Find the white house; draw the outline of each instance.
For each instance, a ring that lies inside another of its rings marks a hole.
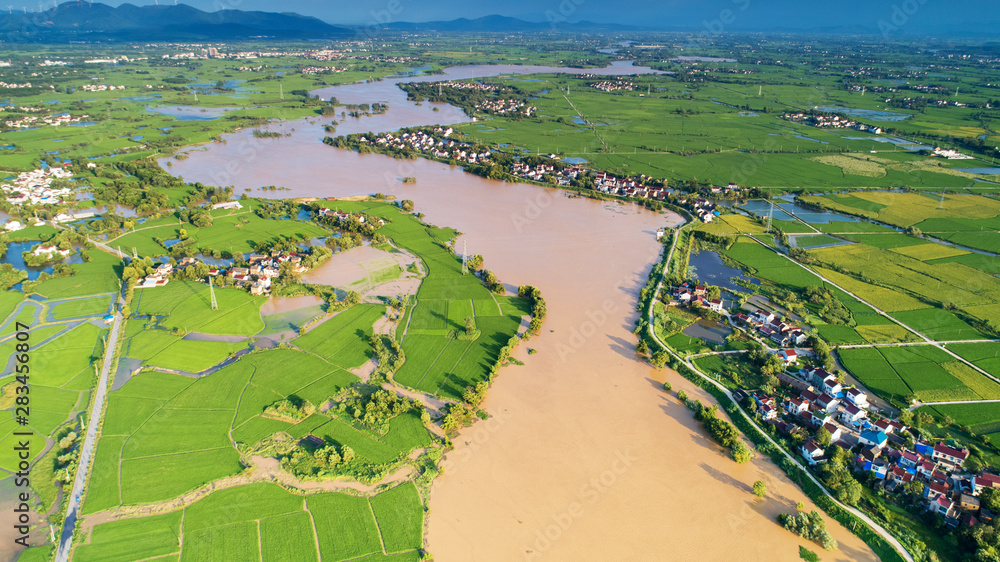
[[[217,203],[212,206],[213,209],[231,209],[238,210],[242,209],[242,204],[238,201],[227,201],[225,202]]]
[[[801,452],[803,456],[810,465],[810,466],[814,466],[823,459],[824,453],[823,449],[813,441],[809,440],[801,446]]]
[[[840,419],[846,424],[855,426],[861,423],[861,420],[865,419],[866,415],[865,411],[850,403],[844,405],[843,409],[840,413]]]
[[[853,403],[856,406],[862,409],[868,409],[867,393],[855,387],[852,387],[846,391],[845,395],[846,399]]]
[[[796,362],[798,358],[797,352],[793,349],[782,349],[776,354],[787,364],[791,364]]]
[[[841,392],[843,388],[841,384],[832,375],[825,378],[822,382],[822,387],[825,393],[830,395],[835,396]]]

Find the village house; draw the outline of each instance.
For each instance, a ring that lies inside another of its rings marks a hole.
[[[824,460],[824,452],[822,448],[812,440],[809,440],[801,445],[801,453],[811,467]]]
[[[950,468],[960,468],[964,463],[968,457],[969,453],[968,449],[957,449],[948,446],[942,443],[937,443],[933,449],[932,458],[935,462],[946,465]]]

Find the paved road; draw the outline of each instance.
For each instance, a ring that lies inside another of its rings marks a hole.
[[[943,345],[938,345],[935,341],[918,331],[900,321],[851,292],[828,279],[809,267],[765,244],[755,237],[751,235],[746,235],[759,244],[803,269],[811,273],[826,283],[843,291],[874,310],[879,314],[887,319],[922,338],[925,344],[934,345],[947,353],[957,360],[965,364],[985,376],[1000,384],[1000,378],[996,377],[969,361],[965,359],[948,349]]]
[[[67,562],[79,509],[88,478],[93,452],[97,443],[97,431],[99,426],[107,392],[108,379],[116,348],[122,322],[121,312],[116,312],[114,321],[108,341],[103,364],[99,380],[97,384],[94,402],[89,418],[85,440],[80,453],[78,467],[68,505],[67,512],[56,556],[56,562]],[[120,294],[118,301],[122,304]]]
[[[779,446],[766,432],[760,430],[761,434],[787,458],[803,471],[809,479],[813,481],[826,496],[839,506],[860,519],[892,545],[907,562],[914,562],[913,558],[900,542],[887,531],[863,513],[856,509],[841,503],[831,495],[817,478],[784,449]],[[653,310],[650,306],[647,329],[652,337],[671,355],[682,362],[695,373],[724,392],[736,405],[740,413],[753,425],[759,427],[747,413],[733,396],[731,391],[707,375],[698,370],[692,363],[679,356],[662,341],[656,334],[653,322]],[[663,284],[664,276],[661,276],[654,293],[658,294]],[[673,249],[668,256],[672,257]],[[663,275],[667,273],[666,267]]]
[[[995,403],[1000,403],[1000,399],[987,399],[983,400],[966,400],[952,401],[930,402],[917,402],[908,409],[913,411],[922,406],[954,405],[955,404],[972,404]]]
[[[993,343],[1000,342],[1000,339],[980,339],[976,340],[952,340],[942,341],[920,342],[907,342],[885,343],[864,344],[838,345],[838,349],[882,347],[922,346],[932,344],[936,346],[953,344],[976,343]]]

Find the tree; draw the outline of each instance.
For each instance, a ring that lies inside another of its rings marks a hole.
[[[644,355],[648,353],[648,345],[644,340],[640,339],[636,347],[636,352],[641,355]]]
[[[981,507],[989,510],[995,513],[1000,512],[1000,489],[992,488],[984,488],[980,493],[979,498],[981,505]]]
[[[473,335],[476,330],[475,320],[471,317],[466,317],[464,323],[465,321],[465,334],[469,336]]]
[[[831,444],[832,437],[830,433],[825,427],[821,427],[815,434],[815,439],[816,443],[822,447],[826,447]]]
[[[654,366],[659,368],[663,367],[668,363],[670,358],[669,354],[665,351],[657,351],[652,355],[650,359],[650,363]]]
[[[468,266],[473,270],[480,270],[484,265],[484,260],[483,256],[479,254],[475,254],[469,258],[468,262]]]
[[[847,477],[842,486],[835,491],[835,495],[839,501],[853,506],[857,504],[861,497],[863,489],[861,483],[851,477]]]
[[[753,483],[752,489],[754,494],[755,495],[760,498],[765,498],[767,490],[766,484],[763,480],[759,480]]]
[[[414,201],[406,199],[407,200],[402,200],[400,205],[402,210],[406,212],[412,212],[415,207]]]
[[[682,401],[686,402],[687,398],[687,393],[683,390],[678,390],[677,393],[677,398]]]
[[[665,391],[669,391],[672,390],[672,384],[668,381],[663,383],[663,388]]]
[[[341,457],[344,463],[350,462],[356,457],[355,453],[351,447],[345,445],[342,448],[341,453]]]
[[[748,462],[753,458],[754,454],[741,440],[737,440],[733,445],[730,453],[733,460],[739,464],[744,464]]]

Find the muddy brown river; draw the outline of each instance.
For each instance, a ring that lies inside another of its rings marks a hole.
[[[323,120],[315,119],[272,125],[293,134],[279,139],[254,139],[248,131],[227,135],[226,140],[189,151],[189,157],[167,168],[187,180],[235,186],[238,190],[274,184],[290,190],[267,193],[273,197],[333,197],[380,192],[414,200],[429,222],[459,229],[470,253],[483,253],[487,266],[509,285],[532,284],[540,288],[549,308],[542,334],[521,345],[516,355],[526,365],[503,368],[484,405],[492,418],[460,432],[431,491],[427,548],[441,561],[488,560],[798,560],[798,545],[822,551],[781,528],[774,519],[779,512],[793,512],[797,501],[812,502],[768,460],[738,466],[702,431],[686,408],[660,388],[665,378],[708,404],[712,398],[672,372],[655,370],[635,357],[633,328],[637,295],[660,251],[655,229],[680,222],[675,214],[657,214],[629,205],[573,197],[554,189],[487,180],[436,162],[395,160],[381,155],[361,155],[321,144]],[[467,120],[463,112],[453,107],[409,104],[395,83],[409,78],[324,89],[319,93],[348,103],[386,101],[391,107],[385,115],[342,121],[337,134]],[[876,557],[864,543],[834,522],[827,520],[840,549],[820,556],[825,560],[871,560]],[[517,67],[477,67],[426,78],[430,80],[515,72]],[[768,482],[768,499],[756,499],[750,488],[758,478]],[[402,176],[416,176],[416,184],[402,184]],[[522,70],[541,72],[555,70],[530,67]]]

